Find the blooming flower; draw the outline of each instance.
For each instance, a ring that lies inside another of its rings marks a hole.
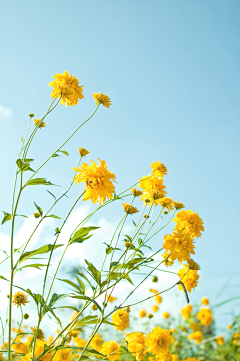
[[[144,191],[144,193],[141,198],[142,201],[147,201],[145,200],[149,199],[148,205],[154,202],[155,205],[159,204],[157,199],[155,200],[154,201],[153,196],[156,198],[154,195],[154,191],[156,191],[162,194],[162,195],[166,194],[166,191],[163,189],[167,188],[163,185],[163,181],[164,180],[160,179],[154,175],[152,177],[151,173],[149,176],[145,176],[140,179],[139,188],[143,189]]]
[[[171,253],[169,252],[164,252],[162,255],[162,256],[164,260],[164,262],[163,260],[165,266],[168,267],[168,266],[172,266],[173,262],[173,261],[171,257]]]
[[[207,297],[204,297],[204,299],[203,297],[201,301],[203,305],[208,305],[209,303],[209,301]]]
[[[134,197],[137,197],[142,195],[143,193],[143,192],[135,188],[131,188],[131,191]]]
[[[200,321],[202,325],[207,326],[211,324],[213,320],[212,314],[210,309],[208,308],[203,308],[197,313],[197,317]]]
[[[112,318],[114,325],[115,329],[118,330],[123,331],[127,328],[129,327],[129,315],[125,310],[121,309],[120,309],[113,313]]]
[[[102,162],[99,158],[99,163],[98,167],[94,161],[91,161],[91,166],[84,162],[80,168],[73,167],[73,171],[74,170],[80,174],[75,175],[74,182],[75,183],[85,182],[86,190],[83,197],[84,202],[91,199],[93,203],[97,202],[100,204],[105,202],[106,197],[112,200],[115,188],[112,182],[113,180],[115,183],[116,175],[107,170],[107,166],[104,160]]]
[[[192,306],[189,304],[188,304],[183,308],[181,309],[181,313],[184,319],[187,320],[185,319],[189,318],[190,315],[192,311]]]
[[[28,303],[30,302],[28,301],[27,300],[27,296],[24,292],[20,291],[16,293],[15,293],[13,297],[13,304],[17,305],[17,308],[21,305],[25,306],[27,302]]]
[[[173,205],[176,210],[178,210],[184,208],[184,204],[181,202],[179,202],[173,201]]]
[[[178,231],[172,233],[172,235],[168,235],[170,234],[164,236],[164,242],[163,246],[166,250],[171,252],[171,256],[172,260],[178,259],[179,263],[180,262],[184,261],[190,258],[190,253],[195,254],[194,250],[195,246],[193,244],[193,240],[191,236],[188,232],[180,231],[182,230],[176,230]]]
[[[147,334],[146,346],[148,347],[148,351],[155,355],[160,355],[167,352],[172,340],[171,338],[170,331],[160,328],[162,327],[157,326],[150,332],[152,333]]]
[[[124,209],[127,214],[133,214],[139,212],[136,207],[133,206],[126,203],[122,203]]]
[[[44,121],[41,121],[41,119],[34,119],[35,126],[36,124],[37,126],[40,122],[39,128],[45,127],[46,125]]]
[[[163,176],[166,175],[167,175],[167,169],[164,164],[159,161],[151,163],[150,167],[152,168],[152,172],[153,174],[161,179],[163,179]]]
[[[173,210],[173,200],[171,198],[163,197],[165,198],[161,198],[158,202],[158,204],[162,206],[163,208],[167,208],[170,213],[170,210]]]
[[[98,333],[96,333],[93,338],[90,344],[90,347],[98,351],[99,352],[100,352],[102,347],[103,341],[103,340]]]
[[[105,95],[101,93],[94,93],[93,96],[94,100],[96,100],[96,105],[100,103],[101,104],[105,107],[109,108],[111,104],[111,103],[110,99],[108,95]]]
[[[116,300],[117,298],[111,295],[107,295],[107,299],[109,303],[110,301],[110,303]]]
[[[70,106],[77,105],[78,103],[78,99],[80,99],[84,98],[83,93],[82,95],[83,90],[83,86],[79,86],[79,80],[75,77],[72,75],[70,76],[68,72],[64,70],[63,74],[59,73],[52,77],[56,80],[49,83],[49,87],[53,87],[53,90],[51,96],[53,98],[57,97],[61,97],[61,104],[67,103],[64,105],[66,106]]]
[[[216,340],[219,346],[220,345],[221,346],[224,342],[224,338],[222,336],[218,336],[216,339]]]
[[[189,335],[189,339],[192,340],[194,340],[196,344],[198,344],[202,341],[204,337],[201,331],[196,331],[194,332]]]
[[[153,312],[157,312],[159,308],[158,305],[153,305],[152,308]]]
[[[34,338],[35,336],[36,331],[37,329],[37,333],[36,338],[40,340],[44,340],[44,334],[41,328],[34,327],[34,328],[31,327],[32,333]]]
[[[187,229],[190,234],[191,234],[193,238],[196,237],[198,238],[201,237],[201,231],[204,231],[203,222],[199,215],[193,211],[189,210],[187,211],[183,210],[179,212],[178,212],[176,216],[173,220],[176,224],[174,230],[183,229],[183,228]]]
[[[160,295],[156,295],[154,298],[154,299],[159,305],[162,301],[162,297]]]
[[[197,284],[199,277],[196,270],[189,270],[187,273],[188,267],[187,265],[182,265],[185,267],[181,269],[180,269],[178,273],[178,275],[181,279],[181,280],[184,284],[188,292],[192,292],[190,291],[197,286]],[[183,290],[183,288],[181,284],[179,284],[179,289],[182,290]],[[186,274],[185,275],[185,276],[182,275]]]
[[[79,153],[81,157],[85,156],[90,153],[88,150],[82,147],[80,148],[79,149]]]
[[[188,259],[187,261],[188,265],[188,267],[192,270],[200,270],[200,266],[192,259]]]
[[[136,332],[134,332],[127,335],[126,340],[128,343],[128,351],[131,352],[136,359],[137,361],[141,361],[144,357],[146,351],[145,340],[146,340],[144,334],[145,333]]]
[[[143,309],[139,311],[139,317],[143,318],[144,317],[146,316],[146,311]]]
[[[168,312],[164,312],[163,315],[164,320],[165,319],[169,318],[169,316],[170,316]]]
[[[115,361],[119,359],[120,357],[120,346],[116,341],[112,340],[104,343],[101,350],[101,353],[107,357],[109,361]]]

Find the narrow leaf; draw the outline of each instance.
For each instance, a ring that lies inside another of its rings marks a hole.
[[[39,207],[34,201],[34,204],[40,215],[42,218],[43,212],[43,211],[41,207]]]
[[[29,259],[29,258],[38,254],[42,254],[50,252],[50,251],[58,248],[59,247],[63,246],[63,244],[59,245],[55,245],[55,246],[48,244],[50,245],[45,245],[38,249],[32,251],[26,252],[19,258],[19,263],[20,263],[25,260]]]
[[[53,184],[45,179],[46,178],[36,178],[29,180],[25,185],[25,186],[30,185],[55,185]]]
[[[3,224],[8,221],[12,219],[12,215],[4,211],[3,212],[4,216],[2,221],[1,224]]]

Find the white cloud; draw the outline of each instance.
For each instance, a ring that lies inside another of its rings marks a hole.
[[[9,108],[5,107],[1,105],[0,106],[0,120],[7,120],[11,119],[12,115],[12,110]]]

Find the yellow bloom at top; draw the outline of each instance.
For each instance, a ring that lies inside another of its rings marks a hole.
[[[194,340],[196,344],[198,344],[202,341],[204,337],[202,332],[200,331],[196,331],[192,333],[189,336],[189,340]]]
[[[100,204],[105,202],[106,197],[112,200],[115,188],[112,182],[113,180],[115,183],[116,175],[107,170],[107,166],[104,160],[102,162],[99,158],[99,163],[98,167],[94,161],[89,161],[91,162],[91,166],[84,162],[79,169],[75,167],[72,169],[79,173],[74,177],[74,183],[85,182],[86,190],[84,194],[83,200],[86,201],[91,199],[93,203],[97,202]]]
[[[101,104],[105,107],[109,108],[111,104],[111,103],[110,99],[108,95],[105,95],[101,93],[95,93],[94,92],[93,97],[96,102],[96,105],[100,103]]]
[[[146,311],[143,309],[139,311],[139,317],[143,318],[144,317],[146,316]]]
[[[163,208],[167,208],[170,213],[170,210],[173,210],[173,200],[170,198],[165,197],[158,200],[160,201],[158,202]]]
[[[115,326],[114,326],[116,330],[124,331],[125,329],[129,327],[129,315],[125,310],[121,309],[120,309],[113,313],[112,318],[113,322]]]
[[[51,96],[53,98],[57,97],[61,97],[61,104],[67,103],[64,105],[66,106],[70,106],[77,105],[78,103],[78,99],[83,99],[84,97],[82,93],[83,91],[83,86],[79,86],[79,80],[75,77],[73,75],[69,75],[68,71],[63,71],[63,74],[59,73],[52,77],[56,80],[49,83],[49,86],[53,88]]]
[[[190,258],[190,253],[195,254],[194,250],[195,246],[193,244],[193,240],[191,236],[188,232],[180,231],[182,230],[176,230],[178,231],[172,233],[172,235],[165,235],[164,238],[164,242],[163,246],[166,250],[171,252],[171,256],[172,260],[178,259],[179,263],[180,262],[184,261]]]
[[[181,279],[185,286],[188,292],[192,292],[190,291],[197,286],[198,278],[199,280],[199,275],[197,274],[197,270],[189,270],[187,273],[188,267],[187,265],[182,265],[185,267],[179,270],[178,275]],[[181,284],[179,284],[179,289],[182,290],[183,290],[183,288]],[[186,272],[186,274],[183,278],[183,276]]]
[[[138,332],[134,332],[127,335],[126,340],[128,343],[128,351],[131,352],[134,357],[136,357],[136,359],[137,361],[141,361],[143,359],[146,352],[146,348],[145,343],[146,337],[145,339],[144,333]]]
[[[147,334],[146,346],[148,347],[148,351],[157,356],[167,352],[172,341],[171,335],[169,330],[162,329],[161,327],[157,326],[150,332],[152,333]]]
[[[101,350],[101,353],[106,356],[109,361],[115,361],[119,359],[120,357],[120,346],[116,341],[112,340],[104,343]]]
[[[166,175],[167,175],[167,169],[164,164],[159,161],[151,163],[152,172],[153,174],[161,179],[163,179],[163,176]]]
[[[197,313],[197,317],[200,321],[202,325],[207,326],[211,324],[213,320],[212,314],[210,309],[208,308],[203,308]]]
[[[179,212],[173,220],[176,224],[174,230],[186,228],[193,238],[196,237],[198,238],[201,237],[201,231],[204,231],[203,222],[199,215],[193,211],[189,210],[187,211],[183,210]]]
[[[203,305],[208,305],[209,303],[209,301],[207,297],[204,297],[204,299],[203,297],[201,301]]]
[[[13,301],[12,299],[13,304],[17,305],[17,308],[21,305],[25,306],[27,302],[28,303],[30,302],[28,301],[27,300],[27,296],[24,292],[20,291],[19,291],[15,293],[13,297]]]
[[[154,203],[156,206],[161,198],[155,200],[153,199],[155,191],[159,192],[159,194],[166,194],[166,191],[163,189],[167,188],[163,185],[163,180],[153,175],[154,176],[150,175],[149,176],[145,176],[140,179],[140,182],[138,186],[144,190],[144,194],[142,195],[141,200],[146,201],[144,200],[149,199],[148,205],[154,202]]]

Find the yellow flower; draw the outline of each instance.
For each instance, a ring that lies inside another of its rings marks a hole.
[[[107,299],[109,303],[110,303],[116,300],[117,298],[110,295],[107,295]]]
[[[191,270],[200,270],[200,266],[192,259],[188,259],[187,261],[188,265]]]
[[[157,313],[155,312],[157,312],[159,308],[158,305],[153,305],[152,308],[153,312]]]
[[[40,123],[39,128],[45,127],[46,125],[44,121],[41,121],[41,119],[34,119],[34,121],[35,125],[39,125],[37,124],[41,122],[41,125]]]
[[[133,206],[126,203],[122,203],[124,209],[127,214],[133,214],[139,212],[136,207],[133,207]]]
[[[3,355],[4,354],[0,353],[0,359],[1,361],[5,361],[3,357]]]
[[[179,359],[177,355],[175,354],[170,355],[172,356],[172,361],[179,361]]]
[[[156,295],[154,298],[157,303],[160,304],[162,301],[162,297],[160,295]]]
[[[167,211],[173,210],[173,200],[171,198],[163,197],[165,198],[161,198],[158,203],[158,204],[162,205],[163,208],[167,208],[169,210]]]
[[[121,309],[120,309],[113,313],[112,318],[113,322],[115,326],[114,326],[116,330],[124,331],[125,329],[129,327],[129,315],[125,310]]]
[[[201,237],[201,231],[204,231],[203,222],[199,215],[193,211],[189,210],[187,211],[183,210],[179,212],[178,212],[176,216],[173,220],[176,224],[174,230],[183,229],[183,228],[187,229],[190,234],[191,234],[193,238],[196,237],[198,238]]]
[[[100,352],[102,347],[103,341],[103,340],[98,333],[96,333],[93,338],[90,344],[90,347],[98,351],[99,352]]]
[[[21,305],[25,306],[26,303],[29,303],[29,301],[27,301],[27,296],[24,292],[20,291],[18,291],[13,297],[13,304],[17,305],[17,308]]]
[[[224,338],[222,336],[218,336],[216,339],[216,340],[218,344],[218,345],[222,345],[224,342]]]
[[[191,358],[189,357],[184,361],[199,361],[201,360],[194,358],[196,357]]]
[[[238,339],[240,335],[239,332],[235,332],[237,333],[234,333],[233,338],[237,339],[237,337]]]
[[[232,325],[228,325],[227,328],[230,329],[232,328]]]
[[[165,319],[169,318],[169,316],[170,316],[168,312],[164,312],[163,315],[164,320]]]
[[[32,333],[34,338],[36,331],[37,328],[37,334],[36,338],[43,341],[44,339],[44,334],[41,328],[34,327],[33,329],[31,326]]]
[[[108,95],[105,95],[101,93],[95,93],[94,92],[93,97],[96,102],[96,105],[100,103],[101,104],[105,107],[109,108],[111,104],[111,103],[110,99]]]
[[[204,297],[204,299],[203,297],[201,301],[203,305],[208,305],[209,303],[209,301],[207,297]]]
[[[99,158],[99,163],[98,167],[94,161],[91,161],[91,166],[85,163],[84,162],[80,168],[73,168],[76,172],[80,172],[74,177],[74,183],[85,182],[86,190],[84,194],[83,200],[86,201],[91,199],[93,203],[98,202],[100,204],[105,202],[106,197],[112,200],[115,188],[112,182],[113,180],[115,183],[116,176],[108,170],[107,171],[107,166],[104,160],[102,162]]]
[[[98,308],[94,303],[91,307],[92,310],[96,311]]]
[[[135,188],[131,188],[131,191],[134,197],[137,197],[142,195],[143,193],[143,192]]]
[[[180,230],[176,230],[178,231],[172,233],[172,235],[168,235],[170,234],[164,236],[164,242],[163,246],[166,250],[171,252],[171,257],[173,260],[178,259],[179,263],[180,262],[184,261],[190,258],[190,253],[195,254],[194,250],[195,246],[192,244],[195,243],[189,233]]]
[[[68,72],[64,70],[63,74],[59,73],[52,77],[56,80],[49,83],[49,87],[53,87],[53,90],[51,96],[53,98],[57,97],[61,97],[61,104],[67,103],[64,105],[66,106],[71,105],[69,106],[77,105],[78,103],[78,99],[83,99],[84,97],[82,93],[83,91],[83,86],[79,86],[79,80],[75,77],[72,75],[70,76]]]
[[[192,306],[189,304],[188,304],[183,308],[181,309],[181,313],[184,319],[187,320],[185,319],[189,318],[190,315],[192,311]]]
[[[166,175],[167,175],[167,169],[164,164],[159,161],[151,163],[150,167],[152,168],[152,172],[153,174],[161,179],[163,179],[163,176]]]
[[[40,217],[40,214],[38,212],[34,212],[33,215],[36,219]]]
[[[163,354],[160,356],[156,357],[156,361],[171,361],[175,359],[172,357],[174,355],[169,351],[168,352]]]
[[[146,316],[146,311],[143,309],[139,311],[139,317],[143,318],[144,317]]]
[[[189,335],[189,339],[192,340],[194,340],[196,344],[198,344],[202,341],[204,337],[201,331],[196,331],[194,332]]]
[[[157,326],[150,332],[152,333],[147,334],[146,346],[148,347],[148,351],[155,355],[160,355],[167,352],[172,340],[171,338],[170,331],[160,328],[162,327]]]
[[[194,331],[198,331],[199,327],[199,324],[196,322],[194,322],[190,324],[189,327]]]
[[[211,324],[213,320],[212,314],[210,309],[208,308],[203,308],[197,313],[197,317],[200,321],[202,325],[207,326]]]
[[[163,180],[153,175],[152,177],[151,173],[149,176],[145,176],[140,179],[140,182],[138,186],[144,190],[144,194],[142,195],[141,200],[144,201],[148,200],[150,201],[146,204],[148,205],[154,202],[155,205],[157,205],[159,201],[160,200],[154,200],[153,197],[154,194],[152,193],[155,191],[159,192],[163,194],[166,194],[166,191],[163,189],[167,188],[163,185]],[[149,199],[153,198],[152,199],[152,200]]]
[[[179,202],[173,201],[173,205],[176,210],[178,210],[184,208],[184,204],[181,202]]]
[[[82,147],[80,148],[79,149],[79,153],[81,157],[85,156],[90,153],[88,150]]]
[[[78,337],[74,337],[76,338],[74,340],[78,348],[79,347],[83,347],[84,348],[86,344],[86,341],[85,340]]]
[[[131,311],[129,306],[124,307],[126,308],[126,312],[128,313],[132,312]]]
[[[155,289],[149,289],[150,292],[157,294],[159,292]]]
[[[120,345],[116,342],[113,339],[112,341],[108,341],[103,344],[101,351],[101,353],[107,357],[109,361],[115,361],[119,359],[120,357]]]
[[[134,332],[127,335],[126,340],[128,343],[128,351],[131,352],[136,359],[137,361],[141,361],[144,357],[146,351],[145,340],[146,340],[144,334],[145,333],[136,332]]]
[[[162,255],[162,256],[164,260],[164,264],[166,267],[171,266],[173,265],[173,261],[171,257],[171,253],[169,252],[164,252]]]
[[[197,284],[199,277],[196,270],[189,270],[187,273],[185,272],[188,270],[188,266],[183,264],[184,268],[180,269],[178,273],[178,275],[181,279],[181,280],[184,284],[188,292],[192,292],[190,291],[197,286]],[[181,284],[179,286],[180,291],[181,290],[183,290],[183,288]],[[186,274],[184,277],[182,276],[186,273]]]

